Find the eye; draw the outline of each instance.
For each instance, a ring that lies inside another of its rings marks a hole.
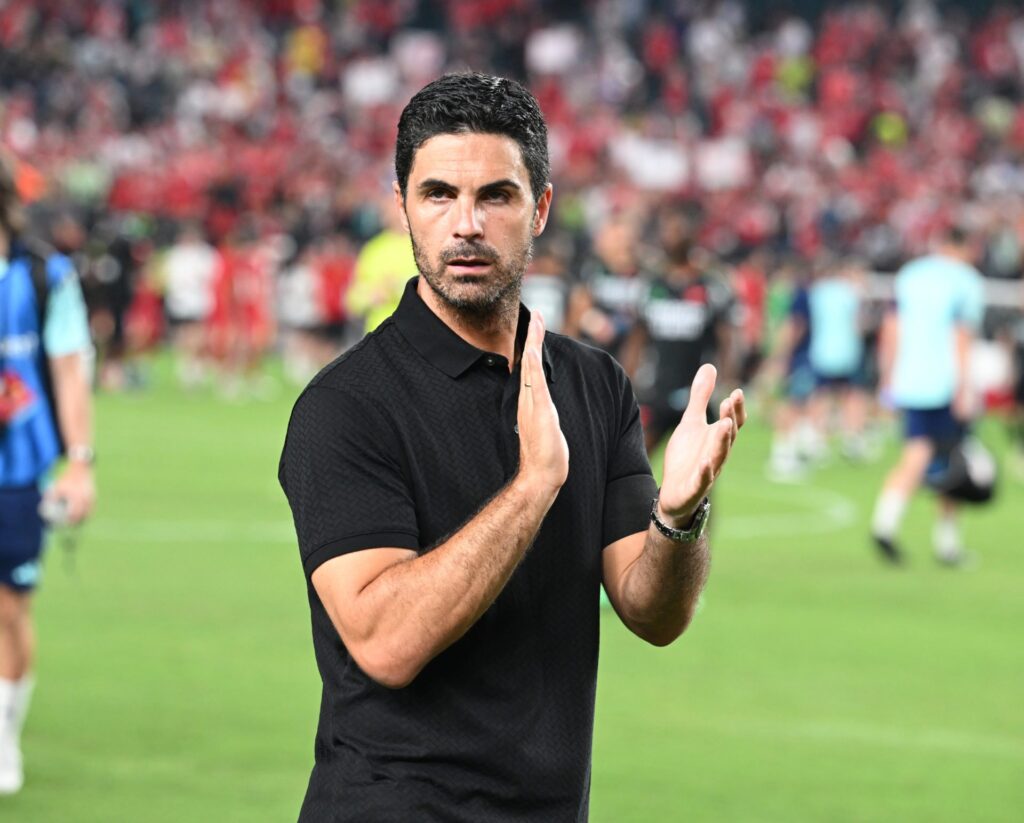
[[[429,189],[426,196],[429,200],[442,200],[450,198],[451,194],[450,190],[439,188]]]
[[[510,196],[508,192],[504,190],[493,190],[485,193],[482,199],[489,202],[506,203],[510,201]]]

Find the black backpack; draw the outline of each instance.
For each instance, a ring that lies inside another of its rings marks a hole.
[[[925,480],[930,488],[946,497],[962,503],[981,504],[990,502],[996,494],[998,477],[997,463],[993,455],[976,437],[966,435],[956,440],[938,444],[936,456],[928,470]]]

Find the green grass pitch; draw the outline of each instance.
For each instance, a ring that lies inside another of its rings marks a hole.
[[[930,500],[914,501],[904,531],[912,563],[900,571],[880,566],[866,544],[865,522],[893,444],[880,464],[856,467],[834,462],[801,486],[772,486],[762,478],[769,433],[756,419],[744,431],[717,494],[712,576],[696,621],[681,642],[658,650],[632,637],[605,611],[595,742],[591,819],[597,823],[732,821],[1018,821],[1024,819],[1024,486],[1005,477],[998,503],[965,517],[965,532],[983,562],[973,571],[939,569],[930,558]],[[207,394],[181,395],[169,385],[163,366],[150,392],[98,398],[100,506],[70,555],[53,544],[38,601],[39,683],[24,739],[28,781],[20,796],[0,799],[0,820],[36,823],[289,821],[295,819],[310,767],[319,696],[303,581],[286,504],[276,482],[276,463],[294,390],[269,401],[234,406]],[[984,429],[989,445],[1006,448],[1000,425]]]

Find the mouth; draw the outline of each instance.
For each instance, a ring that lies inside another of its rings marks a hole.
[[[492,266],[492,261],[479,258],[457,258],[447,262],[447,266],[449,270],[457,274],[478,274],[484,272]]]

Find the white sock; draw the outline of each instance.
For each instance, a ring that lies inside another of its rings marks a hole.
[[[0,678],[0,740],[5,740],[7,736],[13,733],[14,727],[13,721],[14,717],[14,697],[17,691],[17,682]]]
[[[10,714],[11,729],[15,739],[19,739],[28,711],[35,684],[35,679],[31,673],[27,673],[19,680],[15,682],[13,699]]]
[[[936,522],[933,529],[933,544],[936,555],[945,559],[957,559],[962,553],[962,546],[957,522],[955,517],[940,517]]]
[[[799,448],[798,437],[795,432],[787,432],[782,434],[776,434],[773,439],[770,456],[770,460],[774,462],[788,465],[800,462],[800,452]]]
[[[907,506],[907,498],[898,492],[892,491],[884,491],[879,497],[875,506],[872,522],[872,533],[876,536],[888,539],[894,538],[897,533]]]

